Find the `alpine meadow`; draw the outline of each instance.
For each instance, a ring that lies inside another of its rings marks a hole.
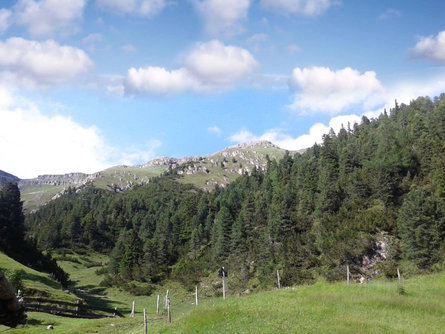
[[[393,0],[382,2],[319,0],[6,0],[0,4],[0,332],[25,333],[313,333],[443,333],[445,325],[445,2],[436,0],[426,2]]]

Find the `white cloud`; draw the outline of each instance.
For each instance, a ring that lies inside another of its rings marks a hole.
[[[13,13],[9,10],[4,8],[1,8],[0,11],[0,34],[4,33],[8,28],[10,24],[10,18],[12,14]]]
[[[125,91],[129,93],[144,93],[164,95],[165,94],[174,94],[186,91],[200,90],[200,84],[190,73],[187,69],[181,68],[177,70],[169,71],[161,67],[151,67],[137,69],[133,68],[129,69],[127,76],[124,82]]]
[[[131,165],[148,161],[154,157],[156,149],[162,144],[157,140],[152,140],[142,149],[131,148],[129,151],[121,153],[118,149],[107,144],[105,139],[98,128],[94,126],[86,127],[77,123],[69,117],[58,115],[47,116],[35,104],[0,87],[0,168],[22,178],[32,178],[42,174],[60,174],[72,172],[79,172],[92,173],[114,165],[125,164]]]
[[[229,140],[230,141],[236,143],[243,143],[258,140],[259,138],[251,133],[251,132],[246,129],[248,128],[243,127],[243,128],[239,130],[239,131],[228,138]]]
[[[169,71],[162,67],[130,68],[125,79],[125,88],[128,93],[172,94],[190,91],[208,91],[218,89],[225,89],[230,85],[242,80],[254,70],[258,64],[254,58],[247,50],[233,46],[227,46],[216,40],[205,43],[198,43],[193,50],[187,54],[184,60],[184,66],[178,69]]]
[[[93,65],[93,63],[85,52],[79,49],[68,46],[62,46],[52,40],[41,42],[27,40],[14,37],[16,38],[10,38],[5,41],[0,41],[0,68],[13,77],[19,77],[23,80],[36,84],[52,84],[61,83],[73,79],[77,76],[88,71]]]
[[[367,108],[371,108],[376,106],[382,102],[383,87],[373,71],[368,71],[362,74],[356,70],[347,67],[341,70],[333,71],[325,67],[314,67],[312,68],[295,68],[290,79],[289,84],[290,88],[296,92],[294,103],[290,107],[293,109],[302,111],[303,113],[308,111],[335,114],[340,112],[354,105],[360,104]]]
[[[241,143],[249,141],[264,140],[270,141],[282,148],[289,150],[298,150],[310,147],[316,143],[322,143],[322,137],[329,132],[331,127],[337,134],[342,127],[347,128],[349,123],[352,129],[354,123],[360,123],[363,116],[370,118],[377,118],[383,111],[385,107],[388,110],[394,107],[394,102],[396,98],[399,104],[403,103],[408,104],[414,99],[420,96],[427,96],[432,97],[437,96],[445,91],[445,80],[442,72],[440,76],[423,81],[417,81],[400,83],[388,88],[384,98],[384,107],[373,110],[366,110],[365,112],[358,114],[343,115],[332,117],[327,125],[322,123],[316,123],[311,126],[307,133],[295,137],[288,133],[283,129],[269,129],[260,135],[253,135],[247,128],[243,127],[236,133],[228,138],[229,141],[236,143]]]
[[[257,136],[253,134],[247,129],[244,127],[238,132],[228,138],[231,142],[238,143],[243,143],[251,141],[264,140],[270,141],[281,148],[294,151],[310,147],[316,143],[321,143],[323,135],[328,133],[331,127],[337,134],[342,126],[347,128],[348,122],[352,127],[354,123],[359,123],[362,117],[352,114],[350,115],[346,115],[334,117],[331,119],[328,125],[321,123],[316,123],[312,125],[307,134],[304,134],[297,137],[293,137],[287,133],[285,130],[277,128],[268,129],[261,135]]]
[[[414,54],[420,57],[424,57],[437,62],[445,62],[445,30],[438,33],[436,37],[432,36],[425,37],[421,37],[419,41],[412,50]]]
[[[32,36],[47,36],[56,33],[70,33],[76,30],[75,23],[82,18],[83,10],[87,0],[39,0],[19,0],[14,9],[17,24],[27,26],[29,31]]]
[[[1,168],[22,178],[34,177],[40,174],[49,174],[66,173],[75,171],[94,172],[108,166],[103,156],[107,149],[97,127],[84,127],[76,123],[70,118],[62,116],[45,116],[34,104],[12,96],[4,90],[0,89],[1,101],[6,95],[8,102],[0,104],[0,164]]]
[[[145,16],[152,16],[157,14],[161,12],[167,5],[167,0],[96,0],[97,4],[101,7],[106,9],[120,13],[127,14],[133,14]]]
[[[144,149],[132,148],[127,152],[123,153],[121,159],[121,164],[126,165],[132,165],[145,163],[155,158],[156,156],[156,150],[162,146],[162,142],[156,139],[149,141],[149,143],[145,145]]]
[[[198,11],[205,21],[206,27],[209,33],[214,34],[220,34],[231,35],[239,33],[243,31],[243,22],[247,19],[249,7],[251,3],[251,0],[195,0],[194,2]]]
[[[261,0],[261,5],[265,8],[285,15],[290,14],[298,14],[310,16],[315,16],[319,15],[323,13],[331,7],[339,3],[335,0]]]
[[[200,81],[207,85],[216,85],[216,86],[229,84],[238,80],[250,73],[259,65],[250,52],[244,49],[230,45],[226,46],[217,40],[214,40],[207,43],[198,43],[192,52],[189,53],[185,60],[185,67],[191,71]]]
[[[218,136],[221,136],[222,135],[222,131],[218,126],[214,125],[215,126],[209,127],[208,126],[207,131],[214,134]]]

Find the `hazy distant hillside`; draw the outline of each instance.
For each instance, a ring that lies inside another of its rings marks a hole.
[[[127,190],[136,185],[147,184],[152,177],[156,177],[167,171],[180,177],[180,182],[193,184],[203,189],[210,190],[216,185],[224,186],[245,173],[249,174],[254,168],[264,171],[267,165],[267,156],[272,160],[280,160],[284,155],[284,150],[267,141],[256,141],[232,146],[211,155],[186,157],[182,158],[160,157],[139,166],[116,166],[93,174],[75,173],[60,175],[42,175],[32,179],[18,180],[24,202],[24,207],[27,211],[31,211],[48,202],[61,196],[70,186],[79,189],[90,183],[99,188],[119,192]]]
[[[13,175],[8,173],[1,170],[0,171],[0,186],[2,186],[8,182],[18,182],[20,179],[17,177]]]

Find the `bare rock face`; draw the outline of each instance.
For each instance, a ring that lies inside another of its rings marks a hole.
[[[0,324],[10,327],[14,328],[20,324],[26,324],[27,320],[27,316],[23,305],[17,298],[12,287],[1,271],[0,273]]]
[[[84,184],[93,179],[94,179],[94,175],[92,175],[81,173],[68,173],[70,174],[56,175],[41,175],[36,178],[32,179],[27,179],[21,180],[18,184],[20,189],[29,186],[41,185],[64,186],[71,186],[80,185]]]
[[[377,269],[377,265],[387,260],[388,258],[391,246],[390,246],[392,241],[386,232],[381,232],[376,235],[376,241],[374,247],[374,254],[371,256],[363,256],[361,265],[359,269],[361,273],[362,273],[358,279],[360,283],[364,283],[367,279],[371,279],[376,276],[380,275],[382,273]]]
[[[161,166],[168,167],[174,173],[183,177],[187,177],[197,174],[208,177],[205,182],[205,187],[210,186],[218,185],[223,187],[232,181],[227,175],[237,175],[250,174],[254,168],[265,172],[267,165],[266,152],[270,152],[270,159],[280,159],[283,155],[285,151],[268,141],[254,141],[250,142],[231,146],[221,151],[210,155],[186,157],[177,159],[168,157],[162,157],[154,159],[138,167],[147,168]],[[225,175],[220,175],[222,171]]]

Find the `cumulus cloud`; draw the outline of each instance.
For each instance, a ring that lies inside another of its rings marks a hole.
[[[98,128],[94,126],[82,126],[69,117],[58,115],[47,116],[32,102],[14,94],[0,86],[0,168],[22,178],[32,178],[42,174],[60,174],[72,172],[79,172],[92,173],[114,165],[142,163],[152,159],[155,155],[155,151],[162,143],[154,139],[141,149],[134,148],[122,153],[118,148],[109,146]]]
[[[96,0],[97,4],[102,8],[106,9],[120,13],[129,14],[133,14],[145,16],[152,16],[157,14],[161,12],[167,5],[167,0]]]
[[[295,68],[289,81],[290,89],[296,92],[295,101],[290,107],[295,110],[299,110],[302,112],[320,112],[334,114],[338,113],[354,105],[360,104],[365,108],[372,108],[382,102],[383,87],[373,71],[368,71],[362,74],[356,70],[347,67],[341,70],[333,71],[325,67],[314,67],[310,68]]]
[[[347,128],[349,123],[352,129],[354,123],[360,123],[363,116],[370,118],[376,118],[382,113],[385,108],[388,110],[394,107],[394,102],[396,98],[399,103],[409,104],[414,99],[420,96],[427,96],[432,97],[437,96],[445,91],[445,80],[442,72],[442,75],[420,82],[418,81],[399,83],[388,88],[384,97],[384,106],[380,108],[367,110],[364,113],[335,116],[331,118],[327,124],[321,123],[316,123],[311,126],[306,134],[295,136],[291,135],[284,129],[274,128],[266,130],[263,134],[259,135],[252,134],[245,126],[227,139],[230,141],[236,143],[259,140],[268,140],[280,147],[289,150],[298,150],[310,147],[316,143],[322,143],[322,137],[329,132],[331,127],[337,134],[342,127]]]
[[[82,18],[83,12],[86,2],[86,0],[66,0],[62,1],[58,0],[19,0],[15,6],[14,9],[17,24],[27,26],[30,34],[33,36],[48,36],[57,33],[70,33],[76,30],[76,22]]]
[[[107,149],[97,127],[83,127],[67,117],[59,116],[46,116],[32,103],[13,97],[6,91],[0,88],[0,98],[3,102],[0,106],[0,164],[1,168],[23,178],[28,178],[47,173],[64,173],[76,171],[93,172],[100,170],[107,166],[104,155]]]
[[[335,0],[261,0],[261,4],[264,8],[269,9],[278,13],[283,14],[299,14],[309,16],[315,16],[319,15],[323,13],[331,7],[339,3]]]
[[[0,11],[0,34],[4,33],[8,28],[10,24],[10,18],[12,14],[13,13],[9,10],[4,8],[1,8]]]
[[[251,3],[251,0],[195,0],[194,2],[199,14],[203,17],[208,32],[212,34],[220,34],[231,35],[239,33],[243,31],[243,22],[247,19],[249,7]]]
[[[241,143],[260,140],[267,140],[284,149],[294,151],[311,147],[316,143],[321,143],[323,135],[328,133],[331,128],[337,133],[342,127],[347,128],[348,124],[352,127],[354,123],[360,123],[361,117],[352,113],[351,115],[345,115],[333,117],[330,121],[328,125],[321,123],[316,123],[312,125],[307,134],[299,135],[301,136],[294,137],[287,133],[284,129],[276,128],[268,129],[262,134],[257,136],[251,133],[247,128],[243,127],[239,131],[228,138],[232,143]]]
[[[207,131],[214,134],[218,136],[221,136],[222,135],[222,131],[218,126],[214,125],[215,126],[209,127],[208,126]]]
[[[88,71],[93,67],[93,63],[85,52],[77,48],[66,46],[62,46],[52,40],[41,42],[26,40],[22,38],[10,38],[5,41],[0,41],[0,68],[13,77],[21,77],[21,79],[36,84],[52,84],[61,83],[73,79],[77,76]]]
[[[150,161],[156,157],[156,150],[162,146],[162,142],[156,139],[153,139],[147,143],[143,149],[140,149],[132,147],[128,152],[124,152],[120,160],[122,165],[132,165],[144,163]]]
[[[162,95],[167,94],[174,94],[186,91],[192,91],[201,89],[200,84],[187,69],[183,68],[177,70],[169,71],[161,67],[150,67],[137,69],[133,68],[129,69],[127,76],[124,82],[124,86],[127,93],[145,93]]]
[[[199,43],[184,57],[184,66],[178,69],[171,71],[161,67],[130,68],[127,74],[124,85],[127,92],[132,93],[139,93],[158,94],[162,95],[179,93],[189,91],[207,91],[226,88],[230,85],[239,81],[251,73],[257,67],[258,63],[250,53],[246,50],[235,46],[226,45],[216,40],[205,43]]]
[[[437,62],[445,63],[445,30],[438,33],[436,37],[432,36],[424,37],[420,37],[420,39],[413,49],[413,53],[417,56],[424,57]]]

